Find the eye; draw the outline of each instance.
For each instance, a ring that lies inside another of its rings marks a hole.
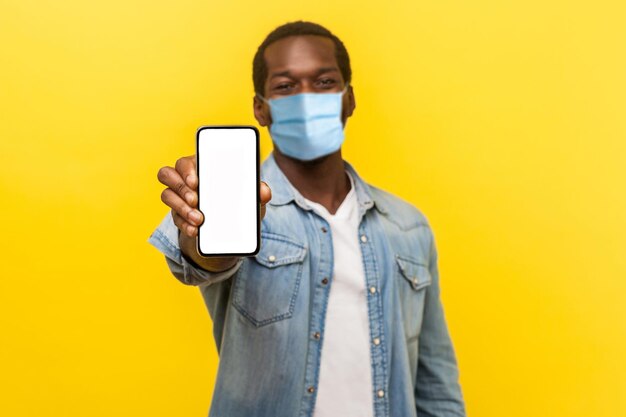
[[[336,80],[331,78],[325,78],[318,80],[317,84],[321,87],[324,88],[331,88],[335,86],[336,84]]]
[[[273,89],[280,92],[289,91],[292,87],[293,89],[293,84],[291,83],[281,83],[277,85],[273,88]]]

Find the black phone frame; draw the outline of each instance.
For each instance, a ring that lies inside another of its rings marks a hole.
[[[204,222],[198,226],[198,233],[196,237],[196,249],[199,255],[205,257],[232,257],[253,256],[259,253],[261,242],[261,220],[260,197],[260,146],[259,131],[255,126],[249,125],[203,125],[197,129],[196,136],[196,166],[198,182],[198,196],[200,192],[200,166],[199,143],[200,135],[201,131],[208,129],[251,129],[255,133],[256,163],[256,193],[257,197],[256,212],[257,225],[256,236],[257,237],[255,250],[249,253],[203,253],[200,248],[200,233],[201,227]],[[199,203],[200,199],[198,198],[198,210],[200,211]]]

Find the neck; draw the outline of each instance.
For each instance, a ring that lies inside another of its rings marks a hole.
[[[334,214],[343,201],[350,190],[350,181],[345,171],[344,162],[341,155],[341,150],[312,161],[301,161],[285,156],[275,147],[273,152],[276,163],[292,185],[296,188],[301,195],[309,200],[319,203],[327,209],[329,213]]]

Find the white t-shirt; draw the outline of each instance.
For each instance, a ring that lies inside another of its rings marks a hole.
[[[351,183],[351,189],[334,215],[330,214],[325,207],[318,203],[304,199],[314,210],[330,224],[334,256],[334,268],[332,277],[325,321],[325,330],[322,336],[322,349],[318,390],[313,417],[373,417],[373,392],[370,349],[370,335],[366,296],[366,286],[362,258],[358,236],[358,207],[353,177],[346,171]]]

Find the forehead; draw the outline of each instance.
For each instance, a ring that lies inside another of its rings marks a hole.
[[[290,36],[271,43],[265,50],[264,56],[269,76],[274,72],[288,71],[293,72],[304,71],[308,69],[314,69],[321,66],[328,67],[338,67],[335,55],[335,46],[333,41],[326,37],[314,35],[299,35],[295,36]]]

